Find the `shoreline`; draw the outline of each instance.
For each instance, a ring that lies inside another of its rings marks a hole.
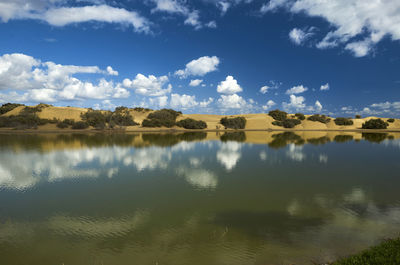
[[[400,129],[282,129],[236,129],[238,130],[230,129],[222,129],[218,130],[214,129],[172,129],[168,128],[154,129],[134,129],[108,130],[86,129],[79,130],[73,129],[12,129],[0,128],[0,134],[4,134],[17,133],[19,134],[32,133],[96,133],[110,134],[125,133],[173,133],[196,132],[219,132],[223,133],[230,132],[346,132],[369,133],[400,133]]]

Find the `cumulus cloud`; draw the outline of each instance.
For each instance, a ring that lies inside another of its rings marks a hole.
[[[196,101],[196,96],[194,95],[190,95],[182,94],[184,95],[176,94],[172,94],[171,97],[170,106],[173,108],[184,109],[188,109],[196,107],[200,107],[204,108],[209,106],[213,101],[211,97],[206,100],[200,101],[201,102]]]
[[[203,76],[211,72],[216,71],[218,66],[220,62],[219,58],[216,56],[204,56],[197,59],[193,60],[187,64],[185,69],[182,69],[175,72],[176,75],[182,78],[185,78],[189,76]]]
[[[85,66],[65,65],[57,64],[53,62],[43,62],[30,56],[23,54],[6,54],[0,57],[0,90],[5,90],[12,91],[7,94],[1,94],[0,100],[6,100],[24,102],[30,101],[39,102],[53,102],[58,100],[95,99],[118,98],[125,98],[129,96],[129,92],[119,84],[101,78],[97,84],[82,81],[74,76],[76,74],[103,74],[107,72],[96,66]]]
[[[233,94],[243,91],[243,90],[236,80],[232,77],[234,76],[227,76],[225,81],[222,81],[217,87],[217,92],[219,93],[232,95]]]
[[[276,105],[276,103],[272,100],[270,100],[266,103],[267,104],[262,106],[263,110],[267,110]]]
[[[315,103],[315,110],[318,112],[320,112],[323,108],[322,104],[317,100]]]
[[[126,79],[123,80],[123,86],[127,88],[131,88],[135,90],[135,93],[145,96],[152,96],[156,97],[165,95],[172,92],[172,88],[171,84],[166,85],[169,81],[168,76],[163,76],[157,77],[153,75],[146,76],[142,74],[137,74],[134,80]]]
[[[64,7],[56,4],[62,4],[64,1],[41,0],[43,1],[27,0],[3,0],[0,4],[0,17],[4,23],[12,19],[32,19],[41,20],[46,22],[53,26],[65,26],[69,24],[93,21],[109,23],[115,23],[133,26],[134,30],[138,32],[150,32],[150,22],[135,11],[129,11],[122,8],[118,8],[107,5],[94,5],[78,7]]]
[[[173,14],[178,14],[182,15],[186,17],[184,24],[193,26],[197,29],[201,28],[202,26],[200,20],[199,11],[197,10],[190,10],[190,8],[186,6],[184,1],[174,0],[152,0],[156,5],[156,7],[152,9],[152,12],[165,12]]]
[[[303,109],[306,107],[305,102],[304,104],[305,98],[302,96],[300,96],[290,95],[290,103],[288,103],[284,102],[283,105],[284,109],[287,110],[293,109],[298,110]]]
[[[329,83],[324,84],[326,85],[321,85],[320,90],[322,91],[326,91],[330,89],[330,87]]]
[[[286,94],[299,94],[307,91],[308,89],[309,88],[302,86],[304,85],[298,85],[300,86],[295,86],[290,89],[289,88],[286,92]]]
[[[297,45],[302,45],[307,39],[313,35],[314,34],[310,32],[306,32],[301,29],[295,28],[293,28],[289,33],[289,37],[291,41]]]
[[[233,95],[221,95],[221,96],[218,100],[219,105],[221,109],[244,109],[246,106],[247,108],[247,103],[245,99],[242,97],[236,94],[231,94]]]
[[[119,75],[118,71],[116,71],[110,66],[109,65],[106,69],[108,74],[110,75],[117,76]]]
[[[269,88],[271,87],[268,86],[264,86],[260,88],[260,93],[265,94],[267,93]]]
[[[198,79],[193,79],[195,80],[191,80],[189,84],[189,86],[196,87],[200,85],[203,81],[204,80]]]
[[[400,2],[397,0],[385,0],[381,1],[369,0],[332,0],[328,1],[312,0],[272,0],[260,8],[262,12],[274,11],[278,8],[284,8],[293,13],[301,13],[310,16],[323,18],[333,26],[335,30],[328,32],[322,40],[316,46],[321,49],[335,47],[341,44],[345,44],[345,49],[350,50],[355,56],[360,57],[364,56],[370,53],[375,44],[382,40],[384,36],[390,36],[392,40],[400,40],[400,23],[397,10],[400,10]]]

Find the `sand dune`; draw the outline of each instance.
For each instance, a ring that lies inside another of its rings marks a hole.
[[[187,118],[191,118],[197,120],[202,120],[206,122],[208,130],[215,130],[218,128],[223,131],[223,126],[219,123],[220,119],[227,116],[230,117],[245,117],[247,121],[245,130],[311,130],[322,131],[341,130],[345,131],[352,130],[359,130],[364,122],[374,117],[367,117],[360,119],[353,119],[354,124],[350,126],[339,126],[334,123],[333,118],[326,124],[307,120],[303,120],[301,124],[292,129],[284,129],[278,126],[272,125],[274,119],[266,113],[261,113],[257,114],[227,115],[197,114],[182,114],[177,119],[178,121]],[[61,107],[45,106],[38,114],[39,117],[45,119],[51,119],[55,118],[59,120],[70,119],[77,121],[81,121],[81,113],[85,113],[89,109],[73,107]],[[130,113],[137,123],[141,123],[152,111],[137,111],[130,108]],[[150,131],[159,131],[161,128],[144,128],[140,126],[130,126],[125,128],[128,131],[139,131],[143,130]],[[400,119],[396,119],[394,123],[389,123],[388,130],[396,131],[400,131]],[[20,106],[2,115],[6,116],[17,115],[24,109],[24,106]],[[39,126],[39,130],[57,130],[57,128],[53,125]],[[185,130],[175,126],[174,130]],[[382,118],[385,120],[388,118]]]

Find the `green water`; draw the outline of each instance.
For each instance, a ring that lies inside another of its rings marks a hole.
[[[88,135],[82,134],[0,135],[0,264],[59,265],[100,265],[147,264],[170,265],[301,264],[323,263],[359,251],[385,238],[400,236],[400,135],[377,134],[321,136],[312,138],[290,133],[249,133],[218,134],[212,133],[112,135],[100,134]]]

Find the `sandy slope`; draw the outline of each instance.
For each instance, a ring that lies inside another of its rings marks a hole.
[[[45,107],[38,114],[39,118],[51,119],[55,118],[60,120],[69,119],[73,119],[76,121],[81,121],[81,113],[87,112],[87,109],[83,108],[69,107]],[[354,130],[361,129],[362,124],[366,121],[372,118],[377,118],[375,117],[368,117],[360,119],[353,119],[354,124],[350,126],[338,126],[334,123],[333,119],[327,124],[305,120],[301,124],[296,126],[293,130],[320,130],[324,131],[335,130]],[[272,117],[264,113],[254,114],[233,115],[228,117],[235,117],[242,116],[247,119],[246,130],[282,130],[282,127],[272,125],[273,119]],[[206,122],[209,130],[216,130],[218,125],[221,130],[224,128],[219,124],[219,120],[226,115],[196,114],[183,114],[177,118],[178,121],[182,119],[189,118],[197,120],[202,120]],[[130,110],[130,113],[136,122],[141,123],[148,115],[152,111],[142,111],[142,112]],[[135,131],[139,130],[154,131],[160,130],[160,128],[143,128],[140,126],[131,126],[126,128],[127,131]],[[394,123],[389,123],[388,129],[393,130],[400,130],[400,119],[396,119]],[[7,113],[3,114],[4,116],[17,115],[25,106],[20,106]],[[48,125],[38,129],[49,130],[53,129],[53,126]],[[177,129],[182,130],[182,128],[177,127],[173,129]]]

